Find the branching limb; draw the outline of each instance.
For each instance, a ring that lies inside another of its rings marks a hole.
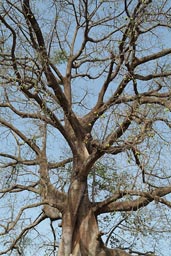
[[[37,155],[41,154],[40,153],[40,150],[38,146],[32,141],[34,140],[29,139],[19,130],[14,126],[3,119],[1,117],[0,122],[1,124],[10,129],[22,139],[36,154]]]
[[[9,221],[8,225],[3,233],[0,234],[1,235],[3,235],[9,232],[16,226],[22,215],[25,210],[33,208],[38,207],[45,204],[45,203],[47,204],[48,202],[39,202],[41,203],[36,203],[29,205],[23,206],[18,213],[14,221],[13,221],[10,223]]]
[[[26,186],[18,184],[12,185],[11,187],[2,189],[1,188],[0,193],[4,194],[1,196],[2,198],[4,195],[5,194],[9,192],[12,193],[20,192],[25,190],[39,194],[39,190],[36,188],[35,188],[39,183],[37,182],[32,184],[31,184],[28,186]]]
[[[0,252],[0,256],[1,255],[7,254],[10,251],[14,249],[15,249],[15,247],[19,241],[23,236],[25,234],[30,230],[36,226],[40,223],[45,219],[46,219],[46,217],[44,214],[40,216],[41,217],[36,218],[34,222],[23,229],[20,233],[13,241],[10,246],[10,247],[5,250]]]
[[[146,206],[153,201],[155,201],[159,202],[164,203],[170,207],[171,204],[161,197],[167,196],[166,195],[170,193],[171,193],[171,187],[164,187],[160,188],[155,189],[151,192],[131,191],[124,191],[117,193],[112,197],[102,202],[98,203],[96,203],[94,207],[94,212],[95,210],[96,214],[100,214],[104,212],[123,211],[135,211]],[[123,198],[125,195],[138,196],[138,198],[133,200],[119,201],[120,202],[115,201],[120,198]]]
[[[165,49],[156,53],[140,58],[135,60],[134,64],[134,68],[140,65],[148,62],[154,60],[158,59],[167,55],[171,53],[171,48],[167,48],[169,49]]]

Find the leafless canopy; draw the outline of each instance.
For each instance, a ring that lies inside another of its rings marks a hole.
[[[170,227],[170,212],[171,174],[170,170],[171,134],[171,50],[170,46],[171,26],[171,2],[167,0],[95,0],[52,0],[48,1],[26,0],[2,0],[0,4],[0,139],[1,143],[0,156],[0,205],[1,209],[0,220],[0,255],[35,255],[35,251],[49,255],[56,252],[61,256],[82,255],[104,255],[148,255],[144,252],[156,250],[156,255],[167,255],[160,251],[160,245],[156,247],[155,238],[162,232],[167,233]],[[102,234],[98,227],[99,222],[103,230],[105,243],[120,249],[106,251],[101,239]],[[145,238],[148,234],[152,242],[148,244]],[[62,220],[61,228],[55,224]],[[89,239],[84,235],[89,230]],[[92,223],[92,227],[87,226],[88,221]],[[87,245],[81,245],[86,240]],[[59,242],[62,228],[62,236]],[[91,241],[95,241],[92,246]]]

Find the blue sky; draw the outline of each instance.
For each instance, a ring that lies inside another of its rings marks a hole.
[[[73,83],[73,90],[76,91],[76,95],[73,100],[77,101],[84,97],[88,89],[91,93],[89,93],[87,99],[85,100],[87,108],[91,108],[94,102],[97,97],[97,90],[99,89],[99,85],[104,81],[100,79],[95,82],[91,83],[84,79],[76,79]],[[65,152],[67,146],[62,137],[59,133],[50,128],[48,136],[48,151],[47,153],[50,160],[57,159],[55,158],[61,159]],[[39,232],[42,232],[44,235],[43,240],[46,236],[51,243],[52,239],[51,229],[49,221],[45,221],[44,224],[40,224],[37,231],[34,229],[30,236],[35,242],[39,236]],[[10,150],[15,150],[16,148],[14,145],[15,141],[13,136],[9,134],[6,137],[7,131],[5,135],[2,129],[1,141],[4,147],[10,148]],[[160,242],[160,246],[164,256],[168,256],[169,250],[171,250],[171,239],[169,234],[168,240],[165,236]],[[18,209],[22,204],[23,198],[27,198],[28,194],[23,192],[23,197],[19,197],[15,199],[15,197],[7,196],[5,200],[8,202],[8,206],[13,207],[15,200],[19,203],[17,203]],[[131,170],[132,166],[125,166],[124,159],[125,161],[126,155],[116,158],[117,165],[124,173],[127,167],[127,171]],[[162,37],[158,39],[162,45],[162,43],[169,47],[170,47],[170,33],[168,33],[163,29],[161,29]],[[38,135],[38,125],[34,124],[34,128],[30,129],[30,125],[28,121],[27,125],[23,122],[19,124],[20,129],[22,127],[23,131],[28,128],[30,135],[34,134],[34,129],[37,129],[36,136]],[[34,174],[35,179],[38,180],[38,171],[35,167],[31,167],[27,169],[27,174],[22,176],[23,179],[28,180],[30,173]],[[45,13],[45,2],[39,1],[37,5],[39,12],[44,11],[44,17],[46,18],[49,14],[48,9]],[[39,207],[37,212],[35,209],[34,211],[28,210],[28,224],[30,219],[34,219],[41,212]],[[56,228],[58,238],[61,230],[57,224],[59,223],[53,223]],[[25,256],[29,256],[33,255],[32,248],[30,248]],[[168,162],[164,163],[166,155],[162,156],[163,165],[167,168]],[[142,245],[143,241],[140,240],[137,242],[139,249]],[[109,95],[113,89],[113,87],[116,83],[112,84],[108,94]],[[61,67],[61,71],[64,72],[65,68],[65,63]],[[31,195],[29,199],[40,200]],[[14,123],[17,124],[17,120],[13,115]],[[149,239],[145,239],[145,243],[148,243]],[[76,111],[79,113],[79,108],[77,107]],[[166,215],[169,219],[169,211]],[[24,150],[25,154],[27,154],[27,150]],[[102,198],[106,194],[101,194]],[[46,31],[46,26],[44,26],[44,30]],[[150,42],[146,42],[147,46]],[[155,51],[154,47],[151,51]],[[170,147],[168,147],[168,151],[170,151]],[[141,83],[142,87],[145,84]],[[157,149],[154,144],[154,149]],[[59,145],[62,147],[59,149]],[[68,151],[68,157],[70,152]],[[164,249],[162,248],[164,243]],[[161,256],[159,253],[157,256]],[[79,37],[77,42],[79,42]],[[159,218],[156,219],[159,221]],[[43,255],[45,256],[43,251]],[[170,60],[167,61],[170,62]]]

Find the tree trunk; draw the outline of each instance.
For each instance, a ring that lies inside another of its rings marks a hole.
[[[97,219],[92,209],[91,204],[88,197],[87,185],[87,181],[82,181],[75,179],[70,186],[68,200],[67,204],[67,208],[63,214],[62,231],[62,237],[61,242],[58,253],[58,256],[97,256],[95,255],[104,256],[127,256],[130,255],[121,250],[117,249],[114,250],[106,248],[102,242],[98,227]]]

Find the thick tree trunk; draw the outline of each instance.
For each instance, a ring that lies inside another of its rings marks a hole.
[[[92,209],[88,196],[86,181],[82,181],[75,179],[72,183],[69,192],[68,202],[66,211],[63,213],[62,234],[62,238],[59,250],[58,252],[58,256],[97,256],[95,255],[104,256],[129,256],[126,252],[117,249],[115,250],[109,249],[105,247],[101,239],[99,232],[97,220],[95,215]]]

